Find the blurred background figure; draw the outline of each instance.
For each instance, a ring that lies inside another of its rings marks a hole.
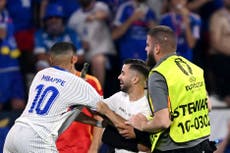
[[[2,109],[7,110],[23,110],[25,105],[25,93],[22,75],[21,74],[18,59],[20,55],[20,51],[18,49],[13,35],[14,31],[12,20],[9,15],[7,10],[5,8],[6,0],[1,0],[0,3],[0,79],[0,112]]]
[[[35,63],[35,59],[33,55],[34,41],[34,35],[35,29],[37,25],[36,19],[38,19],[38,14],[39,0],[7,0],[7,4],[6,7],[13,21],[14,27],[15,27],[14,34],[17,45],[21,53],[19,60],[25,83],[29,83],[31,75],[35,74],[35,69],[34,65]]]
[[[36,1],[40,1],[40,10],[39,17],[40,15],[40,20],[42,23],[43,17],[44,17],[46,8],[48,4],[57,4],[61,6],[62,6],[63,10],[63,11],[65,15],[66,20],[68,21],[70,16],[71,16],[73,12],[80,8],[79,1],[80,0],[65,0],[67,1],[63,0],[38,0]],[[40,25],[44,25],[41,23],[40,23]]]
[[[117,11],[114,22],[113,23],[112,38],[117,41],[117,46],[119,54],[120,66],[121,68],[121,65],[125,59],[130,58],[136,58],[144,60],[146,59],[145,47],[146,41],[146,35],[149,29],[149,27],[155,26],[156,24],[156,19],[155,14],[146,3],[146,0],[131,0],[121,4]]]
[[[94,0],[79,0],[79,1],[81,8],[75,12],[73,14],[70,18],[69,21],[68,26],[73,29],[79,34],[85,50],[85,53],[86,61],[90,63],[91,67],[91,73],[96,77],[97,77],[101,84],[104,89],[105,78],[106,76],[106,69],[109,68],[110,63],[109,58],[109,56],[112,56],[116,54],[116,53],[109,29],[108,22],[110,16],[110,12],[108,7],[105,3],[101,2],[98,2]]]
[[[210,46],[211,44],[210,53],[210,60],[209,67],[210,67],[213,78],[212,82],[214,82],[213,91],[221,100],[224,100],[230,107],[230,53],[230,4],[230,0],[224,0],[224,7],[214,13],[211,18],[210,23],[210,41],[211,39]]]
[[[198,39],[196,45],[193,49],[193,62],[203,68],[205,73],[205,77],[207,84],[207,89],[210,94],[212,94],[213,82],[211,81],[211,77],[209,69],[209,52],[211,41],[210,43],[209,23],[211,15],[217,10],[223,6],[223,0],[188,0],[187,5],[188,9],[193,12],[197,13],[200,17],[202,22],[201,26],[200,35],[200,39]]]
[[[111,12],[111,20],[113,20],[117,11],[118,7],[123,3],[127,1],[130,1],[128,0],[96,0],[99,1],[103,2],[107,4]]]
[[[159,0],[161,1],[157,0],[147,0],[147,4],[152,10],[152,12],[153,10],[156,16],[157,22],[157,24],[160,18],[162,13],[162,9],[164,6],[167,0]]]
[[[34,53],[36,56],[37,61],[36,66],[36,70],[40,70],[49,66],[48,57],[49,59],[49,49],[54,43],[59,42],[72,42],[77,48],[77,52],[79,59],[79,64],[82,63],[83,59],[84,51],[76,33],[72,30],[65,26],[65,18],[63,10],[61,6],[57,4],[49,4],[47,6],[45,14],[43,18],[44,26],[35,33],[35,44]]]
[[[177,54],[182,56],[191,61],[193,60],[193,49],[195,46],[197,41],[200,37],[200,33],[201,21],[200,17],[196,14],[192,13],[186,6],[187,2],[187,0],[169,0],[169,12],[164,14],[161,19],[160,22],[161,25],[165,25],[170,27],[176,32],[177,38]]]
[[[6,137],[8,132],[14,123],[15,120],[21,115],[21,111],[0,111],[0,153],[3,153],[3,147],[5,140]]]

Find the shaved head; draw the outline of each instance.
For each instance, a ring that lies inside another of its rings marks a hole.
[[[49,54],[50,52],[50,60],[52,65],[65,65],[69,64],[72,58],[76,53],[76,48],[73,44],[65,42],[61,42],[54,44],[51,48]]]
[[[176,36],[173,30],[170,28],[166,26],[157,26],[153,28],[148,32],[148,34],[149,36],[153,38],[154,38],[155,41],[160,44],[161,48],[163,48],[162,51],[166,52],[164,53],[174,52],[176,51],[177,45]]]

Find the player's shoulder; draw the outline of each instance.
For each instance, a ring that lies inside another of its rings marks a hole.
[[[117,106],[125,102],[126,100],[123,99],[128,99],[127,94],[121,91],[115,93],[109,97],[104,99],[105,102],[108,103],[112,103]]]
[[[148,99],[146,95],[145,95],[141,98],[140,99],[140,100],[148,103]]]
[[[86,74],[85,79],[87,82],[91,82],[98,83],[100,84],[98,79],[94,76],[89,74]],[[81,72],[79,71],[77,71],[75,72],[76,76],[80,77],[81,76]]]
[[[103,94],[102,89],[101,83],[99,81],[95,76],[89,75],[87,73],[86,77],[86,81],[90,84],[101,94]]]
[[[37,72],[37,75],[46,74],[48,72],[52,71],[52,68],[50,67],[43,69]]]
[[[99,81],[96,77],[92,75],[86,74],[86,80],[89,81],[87,80],[94,81],[95,83],[99,83]]]
[[[126,92],[120,91],[118,92],[113,95],[114,97],[125,98],[129,96]]]
[[[36,74],[48,74],[62,76],[64,78],[68,78],[77,79],[81,78],[77,76],[70,72],[66,71],[66,70],[54,67],[50,67],[46,68],[42,70],[41,70]]]

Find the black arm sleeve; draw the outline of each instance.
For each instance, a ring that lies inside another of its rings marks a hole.
[[[136,137],[137,142],[144,145],[149,148],[151,148],[151,145],[150,136],[148,132],[139,131],[139,130],[134,128],[134,130]]]
[[[129,150],[129,151],[138,152],[137,146],[137,142],[136,139],[126,139],[120,135],[117,129],[116,128],[109,125],[105,128],[105,132],[104,130],[102,137],[102,142],[111,146],[115,148]]]

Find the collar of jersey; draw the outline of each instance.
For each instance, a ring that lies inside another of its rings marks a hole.
[[[65,70],[65,69],[58,66],[51,66],[54,68],[62,71],[66,71],[67,72],[67,70]]]

